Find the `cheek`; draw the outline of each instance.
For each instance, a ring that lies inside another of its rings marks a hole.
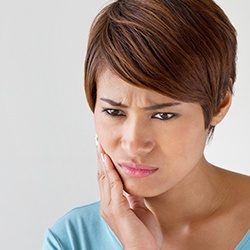
[[[104,117],[99,116],[95,115],[95,125],[96,133],[98,137],[98,139],[104,150],[107,154],[111,155],[114,149],[117,145],[118,141],[118,129],[114,129],[113,126],[111,126],[110,122],[106,122]]]
[[[203,124],[197,123],[199,124],[196,123],[192,124],[184,124],[181,126],[174,128],[174,131],[167,137],[170,139],[168,143],[168,150],[170,150],[173,155],[174,156],[181,159],[186,158],[195,157],[196,154],[199,155],[203,154],[203,151],[206,143],[207,133],[203,126]]]

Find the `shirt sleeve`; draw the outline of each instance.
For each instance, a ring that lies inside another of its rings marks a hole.
[[[44,241],[43,243],[42,250],[64,250],[64,249],[61,244],[60,242],[50,229],[47,229],[45,233]]]

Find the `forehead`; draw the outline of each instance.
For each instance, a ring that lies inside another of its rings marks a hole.
[[[166,95],[163,95],[151,89],[141,88],[128,83],[115,74],[108,70],[104,70],[100,76],[97,80],[97,106],[101,106],[104,102],[111,104],[113,106],[131,108],[135,110],[158,110],[169,107],[175,107],[175,110],[179,112],[185,113],[191,120],[193,116],[196,116],[203,121],[203,117],[202,110],[201,106],[197,103],[189,103],[174,99]]]
[[[111,70],[107,69],[106,69],[101,72],[101,73],[97,79],[97,98],[110,98],[119,101],[124,101],[130,99],[136,98],[138,100],[146,101],[154,103],[156,102],[167,101],[175,101],[175,100],[167,96],[157,92],[151,89],[139,87],[136,86],[128,83],[122,79],[116,74],[114,74]]]

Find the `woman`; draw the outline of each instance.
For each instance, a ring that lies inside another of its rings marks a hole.
[[[250,249],[250,178],[212,165],[204,158],[204,150],[206,143],[211,137],[217,124],[225,117],[231,104],[233,85],[235,81],[236,31],[222,10],[211,0],[142,0],[120,0],[112,3],[103,9],[96,18],[91,28],[85,66],[85,89],[88,102],[94,114],[97,137],[97,148],[99,163],[98,179],[100,188],[101,202],[92,204],[72,210],[47,231],[43,249],[124,249],[128,250],[192,249]]]

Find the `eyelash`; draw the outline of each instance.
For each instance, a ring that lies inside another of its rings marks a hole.
[[[154,119],[163,120],[161,121],[169,120],[173,119],[177,117],[177,114],[176,113],[168,112],[157,112],[159,113],[155,113],[152,117]],[[156,117],[156,116],[160,116],[160,117]],[[163,116],[164,116],[166,117],[161,117]]]
[[[107,115],[114,117],[119,116],[125,116],[124,112],[118,109],[105,108],[101,111],[103,112]]]
[[[170,120],[176,118],[178,115],[176,113],[168,112],[156,112],[152,117],[153,119],[157,119],[163,121]],[[126,116],[124,112],[118,109],[105,108],[101,111],[104,112],[106,115],[114,117],[119,117]]]

